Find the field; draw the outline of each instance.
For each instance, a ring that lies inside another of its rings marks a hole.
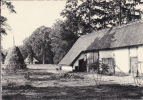
[[[102,79],[98,79],[100,81],[97,81],[97,75],[98,74],[94,74],[85,72],[73,72],[67,73],[64,71],[57,70],[55,69],[59,67],[55,65],[39,65],[33,66],[35,65],[29,65],[28,69],[24,70],[20,70],[16,72],[7,72],[6,70],[2,70],[2,96],[3,100],[46,100],[53,99],[51,100],[60,99],[73,100],[77,99],[81,100],[86,99],[97,99],[101,100],[106,99],[143,99],[143,87],[139,87],[135,86],[134,80],[132,76],[111,76],[99,75],[98,77]]]

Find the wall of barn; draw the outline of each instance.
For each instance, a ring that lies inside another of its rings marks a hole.
[[[120,71],[125,72],[129,72],[129,52],[127,47],[126,49],[122,49],[110,50],[100,51],[99,53],[100,57],[100,61],[102,61],[102,58],[114,58],[115,66],[116,64],[115,71],[117,71],[122,72]]]
[[[140,63],[138,63],[139,68],[141,66],[142,68],[142,73],[143,71],[143,46],[139,46],[138,48],[136,47],[128,48],[124,48],[112,50],[105,50],[99,51],[99,61],[102,61],[102,58],[114,58],[115,63],[116,67],[115,66],[115,71],[117,71],[121,72],[121,71],[125,73],[128,73],[131,68],[130,67],[130,58],[133,57],[137,57],[138,61],[142,63],[141,64],[140,66]],[[75,62],[73,65],[73,69],[75,69],[75,66],[78,66],[79,62],[80,59],[84,59],[85,62],[87,58],[87,66],[97,61],[98,57],[98,53],[96,52],[89,52],[87,53],[82,53],[79,57]]]
[[[115,60],[115,66],[116,64],[115,71],[117,71],[127,73],[129,72],[130,68],[129,63],[130,65],[129,51],[129,49],[127,48],[123,49],[118,49],[113,51],[114,56]]]
[[[84,59],[85,62],[86,58],[86,54],[84,53],[82,53],[77,59],[74,63],[73,66],[73,70],[75,70],[75,66],[78,66],[79,62],[80,59]]]
[[[138,49],[138,61],[142,61],[143,63],[143,46],[139,46]]]
[[[137,51],[138,55],[138,62],[139,72],[142,73],[143,73],[143,46],[139,46],[138,49],[138,53]]]
[[[102,60],[102,58],[114,58],[115,64],[117,67],[115,67],[115,71],[123,72],[128,73],[131,68],[130,67],[130,58],[133,57],[137,57],[139,63],[138,64],[139,68],[140,68],[141,65],[142,69],[140,69],[139,70],[139,71],[142,70],[143,73],[143,47],[143,46],[138,46],[140,47],[125,48],[113,50],[107,50],[101,51],[99,52],[100,58],[99,56],[101,62]]]
[[[97,62],[98,57],[98,53],[96,52],[88,52],[87,54],[86,52],[87,58],[87,65],[93,64],[93,63]]]
[[[98,53],[96,52],[89,52],[87,53],[82,53],[79,57],[75,62],[73,65],[73,71],[75,68],[75,66],[78,66],[79,62],[80,59],[84,59],[85,62],[87,58],[87,66],[91,64],[96,62],[98,58]]]

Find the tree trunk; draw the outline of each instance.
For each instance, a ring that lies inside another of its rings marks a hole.
[[[45,54],[43,54],[43,64],[45,64]]]

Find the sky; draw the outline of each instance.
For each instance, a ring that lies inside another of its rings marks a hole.
[[[12,31],[7,31],[8,35],[2,37],[2,45],[3,49],[8,49],[8,48],[13,46],[13,37],[14,35],[15,45],[17,46],[22,45],[24,39],[32,34],[32,32],[41,26],[51,27],[56,21],[58,19],[64,19],[62,18],[64,17],[60,16],[60,12],[64,9],[66,1],[67,0],[49,0],[45,1],[12,1],[12,3],[14,6],[17,13],[18,14],[11,13],[8,11],[6,7],[2,7],[2,16],[3,16],[7,17],[8,21],[7,22],[10,27],[11,27]]]
[[[18,14],[11,13],[6,9],[8,8],[2,7],[2,11],[1,11],[3,16],[7,17],[8,21],[7,22],[11,28],[13,30],[11,31],[7,31],[8,33],[8,35],[2,37],[2,45],[3,49],[8,49],[8,48],[13,46],[13,37],[14,35],[15,45],[18,46],[23,44],[23,40],[27,37],[31,35],[33,31],[34,31],[41,26],[51,27],[56,21],[58,19],[63,19],[61,15],[60,17],[60,12],[64,9],[66,1],[66,0],[44,0],[22,1],[13,1],[15,0],[11,1],[14,6],[17,13]],[[143,9],[143,7],[140,6],[138,7]]]

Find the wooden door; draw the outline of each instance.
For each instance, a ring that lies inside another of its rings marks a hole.
[[[138,60],[137,57],[132,57],[130,58],[130,62],[131,72],[135,75],[137,75],[138,65],[137,64]]]
[[[115,74],[115,68],[114,59],[112,58],[102,58],[103,65],[104,64],[108,66],[108,74]]]

